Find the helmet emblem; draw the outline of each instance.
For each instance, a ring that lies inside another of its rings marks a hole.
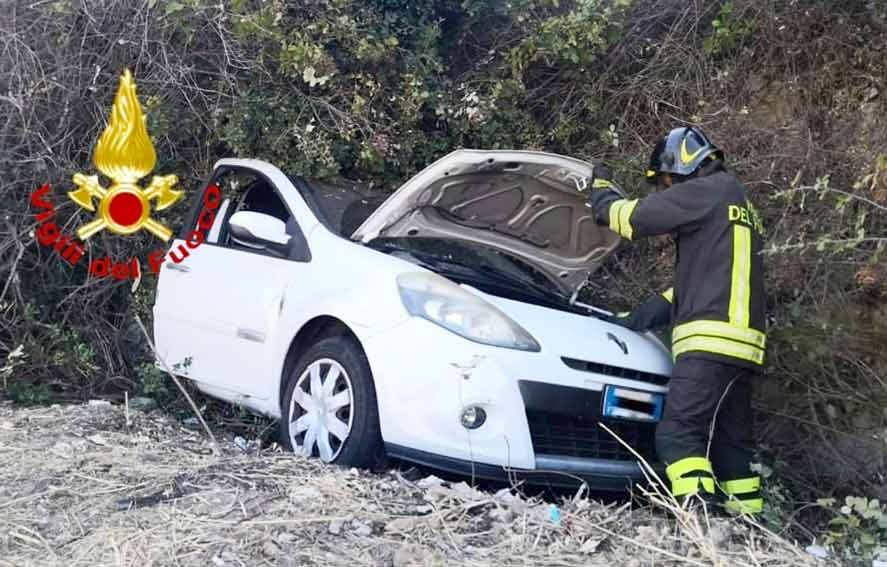
[[[685,165],[691,163],[701,152],[705,148],[701,147],[691,154],[687,151],[687,138],[685,137],[682,142],[680,147],[681,159]]]

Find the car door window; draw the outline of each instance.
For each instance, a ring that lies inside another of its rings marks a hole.
[[[310,261],[310,254],[305,237],[302,233],[294,216],[285,203],[276,187],[259,172],[243,168],[227,167],[216,171],[209,185],[218,187],[222,200],[216,211],[215,218],[207,235],[206,244],[279,257],[278,253],[244,245],[235,241],[230,234],[229,221],[234,213],[244,211],[263,213],[283,221],[286,225],[286,231],[292,238],[288,259],[299,261]],[[199,215],[194,215],[192,225],[199,221]]]

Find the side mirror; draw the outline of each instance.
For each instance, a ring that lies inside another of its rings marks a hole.
[[[229,221],[229,226],[232,238],[239,244],[257,249],[268,249],[284,254],[291,238],[286,232],[286,226],[284,222],[267,214],[250,211],[240,211],[232,215]]]

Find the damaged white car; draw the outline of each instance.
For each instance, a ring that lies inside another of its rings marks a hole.
[[[598,425],[604,423],[645,458],[654,459],[653,430],[662,413],[672,363],[667,349],[652,335],[641,335],[607,322],[598,309],[576,302],[577,292],[619,241],[618,235],[594,223],[584,191],[592,179],[593,165],[572,158],[535,152],[462,150],[451,153],[417,174],[373,211],[357,189],[289,177],[271,164],[255,160],[221,159],[162,264],[154,309],[154,336],[161,360],[209,394],[279,419],[282,442],[297,452],[343,465],[371,466],[383,455],[484,479],[524,478],[533,483],[570,484],[579,476],[599,490],[620,490],[643,476],[635,456]]]

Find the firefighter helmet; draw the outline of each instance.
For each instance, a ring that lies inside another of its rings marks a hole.
[[[680,127],[672,130],[656,144],[650,158],[650,162],[646,171],[646,178],[648,182],[655,184],[660,174],[665,173],[681,176],[688,176],[696,172],[708,159],[723,159],[723,152],[711,142],[701,129],[693,127]]]

